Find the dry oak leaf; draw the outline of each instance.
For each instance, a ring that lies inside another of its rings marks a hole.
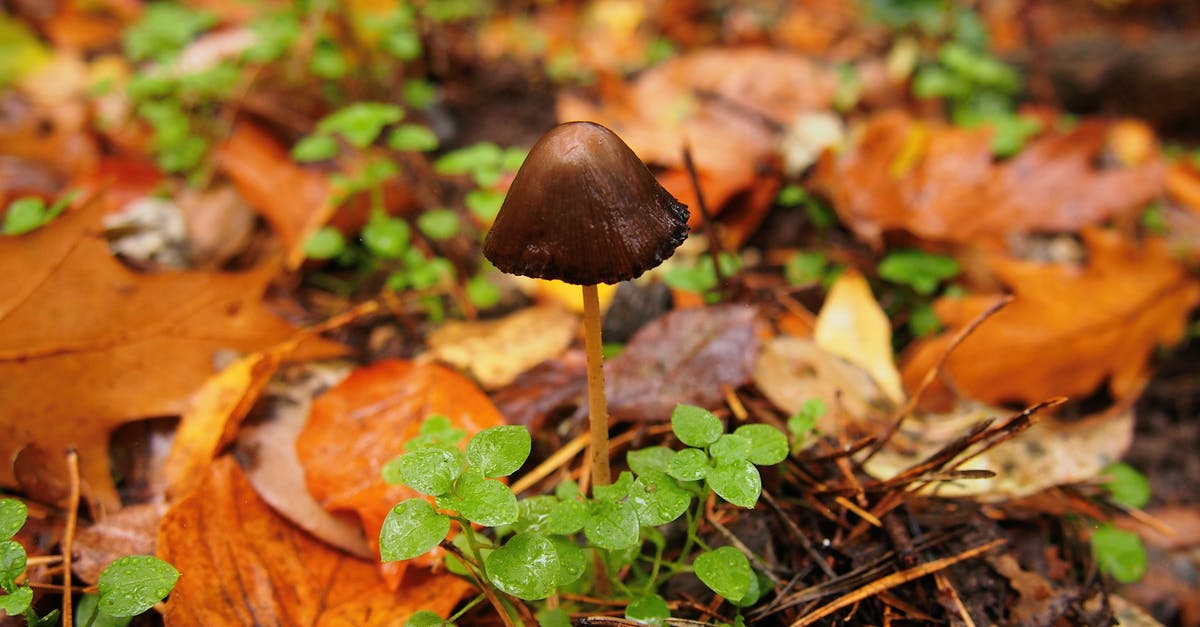
[[[124,556],[153,554],[160,521],[168,508],[163,503],[144,503],[130,506],[110,515],[76,533],[73,544],[72,573],[89,584],[95,584],[103,570],[114,560]]]
[[[304,259],[304,246],[309,237],[329,219],[335,208],[332,199],[332,188],[324,175],[302,167],[293,162],[286,150],[264,131],[249,123],[244,122],[237,125],[228,140],[216,149],[215,157],[223,173],[230,178],[247,203],[263,216],[279,236],[285,250],[285,263],[288,268],[296,268]]]
[[[613,85],[597,105],[571,94],[563,94],[558,105],[559,120],[592,120],[610,127],[646,162],[667,168],[659,180],[675,197],[690,207],[699,207],[682,159],[682,148],[689,144],[707,204],[716,212],[735,200],[737,216],[726,216],[739,236],[748,236],[764,216],[776,192],[779,177],[763,177],[763,171],[778,171],[781,154],[780,128],[788,126],[803,113],[830,108],[839,82],[836,73],[801,55],[762,48],[709,49],[678,56],[643,73],[633,82]],[[699,211],[693,211],[693,226],[699,218]]]
[[[414,570],[402,590],[389,590],[374,563],[347,555],[317,540],[276,514],[256,493],[232,458],[223,457],[211,466],[200,488],[172,506],[163,518],[158,535],[157,555],[175,566],[182,575],[166,603],[164,622],[168,627],[227,625],[332,626],[400,626],[416,611],[427,608],[445,616],[470,588],[469,584],[454,576]]]
[[[1084,121],[1071,131],[1048,133],[1033,140],[1018,154],[1007,161],[995,162],[991,150],[991,133],[987,128],[968,129],[922,123],[899,111],[875,114],[858,135],[859,139],[839,155],[826,154],[818,168],[813,182],[828,193],[841,220],[863,240],[877,244],[885,231],[903,229],[926,239],[959,242],[997,239],[1009,233],[1041,231],[1073,231],[1117,217],[1133,215],[1162,192],[1165,168],[1156,153],[1138,165],[1102,167],[1107,143],[1106,123],[1096,120]]]
[[[989,263],[998,280],[1012,290],[1015,299],[974,331],[948,356],[943,378],[962,395],[994,405],[1010,402],[1031,403],[1058,396],[1081,397],[1089,395],[1107,380],[1113,397],[1121,401],[1137,393],[1145,381],[1148,359],[1156,346],[1173,344],[1182,337],[1190,310],[1200,301],[1200,284],[1170,255],[1162,241],[1153,238],[1139,245],[1118,232],[1086,229],[1081,234],[1089,255],[1086,265],[1034,263],[994,255]],[[902,374],[909,391],[946,349],[953,335],[996,301],[995,293],[941,299],[934,304],[937,315],[947,327],[947,333],[913,343],[903,361]]]
[[[444,415],[457,427],[468,432],[464,441],[478,431],[506,423],[488,397],[469,379],[440,365],[397,360],[384,360],[359,369],[313,402],[308,423],[297,439],[296,450],[304,468],[309,491],[325,509],[333,513],[354,513],[360,518],[373,552],[377,554],[379,534],[387,514],[397,502],[420,495],[406,486],[387,484],[380,475],[384,464],[404,452],[405,443],[417,435],[421,422],[433,415]],[[386,563],[381,567],[390,584],[399,584],[408,565],[437,563],[441,558],[435,555],[408,561]]]
[[[13,462],[26,446],[46,451],[49,462],[37,472],[66,478],[65,450],[72,447],[78,450],[82,476],[90,495],[111,510],[120,508],[108,462],[108,436],[117,425],[139,418],[177,414],[185,408],[189,397],[213,373],[213,356],[217,350],[257,351],[290,337],[296,329],[270,312],[261,301],[262,292],[277,269],[269,263],[244,273],[188,272],[135,273],[113,258],[105,241],[91,231],[98,223],[104,203],[92,202],[55,220],[50,226],[22,236],[0,237],[0,275],[6,279],[0,299],[0,415],[0,487],[18,487]],[[340,353],[338,346],[316,340],[304,344],[294,358]]]

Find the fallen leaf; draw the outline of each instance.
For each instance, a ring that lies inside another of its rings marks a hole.
[[[779,336],[766,343],[754,368],[753,379],[756,386],[774,405],[790,415],[797,414],[808,400],[817,399],[823,401],[828,409],[817,421],[816,430],[823,433],[854,433],[875,431],[871,425],[882,425],[892,411],[892,403],[871,375],[863,369],[820,347],[813,340],[784,336]]]
[[[999,500],[1026,497],[1053,486],[1096,479],[1108,465],[1120,460],[1132,441],[1134,424],[1133,411],[1126,409],[1117,409],[1080,420],[1069,421],[1046,418],[1037,421],[1025,432],[972,458],[961,468],[994,471],[996,476],[949,482],[935,482],[925,490],[944,497],[973,496],[981,500]],[[1012,412],[971,402],[962,402],[948,413],[918,414],[907,418],[896,438],[864,464],[864,470],[876,478],[887,479],[918,463],[948,444],[958,439],[973,426],[986,419],[1004,416]]]
[[[496,389],[511,382],[521,373],[543,361],[561,354],[576,337],[580,321],[575,315],[556,305],[524,308],[499,320],[461,322],[455,321],[447,322],[428,335],[429,355],[441,361],[470,372],[484,389]]]
[[[568,350],[559,358],[545,361],[520,375],[510,384],[495,392],[492,399],[500,411],[510,423],[526,426],[532,433],[542,431],[545,420],[555,416],[570,416],[586,403],[586,362],[583,350]]]
[[[723,402],[726,388],[735,388],[749,381],[759,349],[755,326],[757,311],[752,307],[741,305],[720,305],[673,311],[648,324],[633,336],[623,352],[605,365],[605,376],[609,383],[607,396],[610,415],[617,420],[642,421],[666,421],[677,403],[713,408]]]
[[[560,97],[557,116],[562,120],[592,120],[610,127],[646,162],[667,168],[659,180],[680,201],[692,208],[699,206],[681,154],[685,145],[690,146],[700,184],[709,207],[716,213],[737,197],[742,197],[740,233],[749,236],[773,200],[779,174],[764,176],[764,172],[779,172],[781,157],[780,128],[792,123],[794,117],[831,107],[838,82],[837,74],[802,55],[762,48],[708,49],[681,55],[644,72],[635,81],[610,88],[598,105],[568,93]],[[692,211],[692,225],[699,223],[700,211]]]
[[[74,556],[71,573],[90,584],[96,583],[102,571],[114,560],[124,556],[154,554],[156,538],[160,522],[167,509],[163,503],[151,503],[134,505],[123,509],[77,532],[72,545]]]
[[[286,397],[272,396],[265,401],[265,416],[242,427],[238,435],[235,452],[246,476],[261,498],[282,516],[319,539],[359,557],[373,558],[370,545],[357,518],[346,514],[336,515],[324,510],[305,486],[305,473],[296,453],[296,440],[307,424],[313,397],[317,390],[327,389],[344,379],[351,369],[345,364],[311,364],[304,365],[304,376],[289,376]]]
[[[1030,141],[1021,152],[1007,161],[993,161],[990,131],[985,128],[967,129],[919,122],[896,110],[873,115],[858,135],[859,139],[837,156],[827,153],[818,168],[813,182],[828,193],[843,223],[864,240],[877,244],[885,231],[903,229],[925,239],[960,242],[1001,238],[1010,233],[1069,231],[1138,213],[1162,192],[1165,169],[1157,154],[1132,167],[1101,166],[1106,145],[1106,123],[1095,120],[1084,121],[1071,131],[1047,133]]]
[[[91,496],[113,510],[120,508],[109,467],[107,445],[110,430],[136,418],[177,414],[185,409],[188,398],[211,375],[215,350],[256,351],[279,342],[295,333],[295,328],[272,314],[259,299],[276,270],[270,263],[242,273],[184,272],[134,273],[112,257],[104,240],[90,231],[98,224],[104,203],[94,202],[55,220],[51,225],[23,236],[0,238],[0,273],[7,278],[6,290],[0,297],[0,388],[0,407],[8,408],[0,419],[0,428],[7,434],[0,445],[0,486],[17,487],[12,461],[23,448],[32,445],[50,453],[39,473],[67,477],[62,451],[73,446],[79,453],[82,478]],[[303,356],[329,355],[342,350],[335,345],[315,339],[300,350]]]
[[[385,463],[404,452],[404,444],[417,434],[420,424],[431,415],[443,415],[469,436],[483,429],[504,424],[504,419],[488,398],[470,380],[440,365],[396,360],[385,360],[359,369],[314,401],[307,425],[297,439],[296,451],[304,468],[309,491],[326,510],[335,513],[353,512],[360,518],[373,552],[377,554],[379,533],[388,512],[399,501],[419,495],[406,486],[387,484],[380,471]],[[410,561],[385,563],[383,568],[390,584],[398,584],[411,564],[426,564],[441,558],[435,556]]]
[[[331,187],[325,176],[297,165],[282,147],[264,131],[249,123],[243,122],[237,125],[227,141],[217,147],[214,155],[223,173],[229,177],[246,201],[269,222],[282,241],[285,251],[285,265],[289,268],[296,268],[304,258],[304,246],[310,236],[318,230],[334,212]]]
[[[277,515],[257,495],[232,459],[225,457],[211,466],[200,488],[172,506],[163,519],[159,532],[157,554],[182,573],[166,604],[164,623],[172,627],[223,625],[399,626],[417,610],[428,609],[445,616],[471,587],[458,577],[415,569],[402,590],[392,591],[385,585],[374,563],[347,555],[320,542]]]
[[[1173,164],[1168,170],[1166,177],[1166,185],[1168,193],[1176,200],[1185,206],[1193,213],[1200,214],[1200,167],[1184,162]]]
[[[864,369],[894,403],[902,403],[905,398],[893,353],[890,321],[876,300],[866,279],[857,271],[849,270],[840,275],[830,288],[815,323],[813,339],[819,347]]]
[[[1013,291],[1014,301],[990,318],[962,342],[947,359],[943,377],[961,394],[993,405],[1011,402],[1031,403],[1058,396],[1084,397],[1106,381],[1114,399],[1126,399],[1140,390],[1148,373],[1147,362],[1156,346],[1173,344],[1182,337],[1190,310],[1200,301],[1200,283],[1173,259],[1160,240],[1150,239],[1140,245],[1116,232],[1087,229],[1081,233],[1089,255],[1087,265],[1035,263],[993,255],[989,264],[996,277]],[[908,351],[901,371],[910,391],[946,349],[952,336],[995,302],[996,294],[979,294],[958,298],[939,298],[934,309],[948,332],[930,339],[916,341]]]

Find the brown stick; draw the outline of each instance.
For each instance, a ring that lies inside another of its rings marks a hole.
[[[64,571],[63,602],[62,616],[64,625],[73,625],[72,611],[73,607],[70,582],[72,575],[72,548],[77,520],[77,516],[80,498],[80,482],[77,452],[73,448],[67,451],[67,462],[70,491],[64,534],[61,542],[63,567]]]
[[[584,308],[584,328],[587,369],[592,479],[593,491],[595,486],[602,486],[611,484],[608,432],[608,414],[604,386],[604,378],[602,366],[601,322],[599,314],[599,303],[597,287],[593,285],[582,285]]]

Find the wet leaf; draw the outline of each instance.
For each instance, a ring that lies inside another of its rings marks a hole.
[[[1057,396],[1084,397],[1107,381],[1110,392],[1119,401],[1139,392],[1147,374],[1148,361],[1156,346],[1170,345],[1182,338],[1188,313],[1200,300],[1200,284],[1173,259],[1161,241],[1151,239],[1139,244],[1114,231],[1085,230],[1082,235],[1090,257],[1085,265],[1036,263],[995,256],[987,263],[998,279],[1013,291],[1014,301],[989,319],[959,345],[946,361],[946,380],[963,395],[992,404],[1011,402],[1031,403]],[[907,352],[903,368],[906,384],[913,386],[946,348],[951,336],[996,301],[998,295],[983,294],[939,299],[934,307],[948,330],[935,338],[917,341]]]
[[[747,508],[753,508],[761,494],[761,476],[757,468],[747,460],[730,460],[719,462],[707,472],[706,477],[709,485],[716,494],[732,504]]]
[[[346,625],[379,626],[400,624],[420,608],[446,614],[468,590],[470,585],[452,575],[433,575],[423,569],[411,568],[403,590],[392,592],[381,578],[376,561],[356,559],[319,541],[274,513],[256,494],[231,458],[221,458],[211,467],[200,488],[172,506],[164,518],[159,537],[158,556],[176,567],[182,576],[168,600],[164,619],[167,624],[185,627],[211,625],[270,623],[323,626]]]
[[[489,578],[500,590],[526,600],[535,600],[545,598],[554,592],[560,566],[556,548],[547,538],[534,534],[519,534],[512,537],[505,545],[488,556],[486,563]]]
[[[726,546],[698,555],[694,565],[695,572],[702,582],[719,595],[731,600],[738,600],[745,597],[750,588],[754,574],[745,555],[733,547]]]
[[[261,301],[261,294],[278,269],[269,263],[244,273],[178,272],[135,273],[113,258],[104,240],[93,233],[105,205],[96,201],[79,210],[68,212],[47,227],[23,236],[0,238],[0,272],[9,277],[7,289],[0,299],[0,376],[6,383],[0,390],[0,406],[22,408],[0,417],[0,427],[10,435],[0,440],[0,459],[10,460],[30,444],[49,452],[74,448],[79,452],[82,477],[96,497],[115,510],[118,504],[108,464],[107,442],[111,429],[132,419],[181,413],[192,395],[210,375],[215,350],[259,351],[293,336],[295,329],[271,313]],[[333,354],[341,349],[323,341],[301,347],[297,357]],[[38,472],[57,477],[66,477],[65,459],[56,454]],[[17,487],[13,467],[0,463],[0,485]]]
[[[106,568],[97,582],[99,599],[98,604],[99,609],[106,614],[117,617],[133,616],[145,612],[168,595],[181,574],[173,566],[153,556],[144,555],[123,557],[115,561]]]
[[[1071,231],[1115,218],[1132,216],[1162,191],[1164,166],[1156,156],[1132,166],[1102,166],[1107,124],[1096,119],[1083,122],[1070,131],[1046,134],[1031,141],[1017,155],[1007,161],[993,162],[990,131],[985,128],[968,129],[924,123],[890,110],[871,117],[856,142],[836,157],[828,156],[819,166],[815,182],[829,192],[840,219],[861,238],[877,243],[885,230],[903,229],[926,239],[962,242],[1001,238],[1004,234],[1046,231]]]
[[[445,539],[450,530],[450,518],[437,512],[432,505],[422,499],[409,499],[396,505],[385,519],[380,535],[380,552],[382,560],[386,562],[411,559],[427,553]]]
[[[527,429],[513,424],[486,429],[476,434],[467,444],[466,455],[469,463],[486,477],[504,477],[516,472],[524,463],[530,454],[531,446],[531,437]]]
[[[609,412],[616,419],[663,421],[667,420],[678,403],[708,408],[716,407],[723,401],[723,388],[739,386],[748,381],[758,352],[759,343],[754,331],[756,311],[752,308],[740,305],[722,305],[674,311],[643,327],[630,341],[622,353],[607,363],[605,371],[609,386]]]
[[[384,519],[395,504],[418,493],[406,487],[385,483],[381,473],[384,464],[403,452],[406,443],[418,435],[422,422],[433,415],[445,416],[454,426],[472,434],[486,428],[503,424],[503,419],[485,395],[469,380],[441,366],[387,359],[359,369],[314,401],[307,426],[297,439],[296,450],[303,466],[309,491],[325,509],[331,512],[352,512],[358,516],[374,549]],[[408,565],[422,561],[386,564],[389,580],[398,583]],[[431,558],[430,564],[441,558]]]

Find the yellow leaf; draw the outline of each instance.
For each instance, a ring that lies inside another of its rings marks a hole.
[[[895,403],[903,403],[904,397],[899,373],[896,367],[892,351],[890,322],[876,301],[867,282],[860,273],[849,269],[835,281],[817,318],[814,330],[814,340],[818,346],[866,370],[889,398]]]

